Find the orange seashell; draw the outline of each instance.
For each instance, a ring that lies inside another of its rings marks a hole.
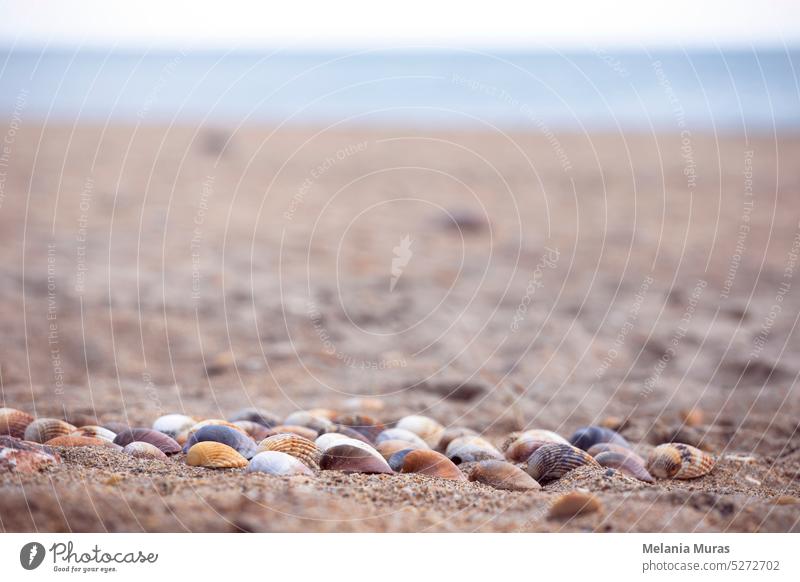
[[[76,427],[60,419],[48,418],[43,418],[32,421],[26,428],[24,435],[24,440],[33,442],[44,443],[59,436],[66,436],[78,429]]]
[[[51,439],[44,444],[48,446],[59,447],[73,447],[96,446],[108,446],[112,444],[107,441],[93,437],[79,436],[65,435]]]
[[[70,433],[70,436],[83,436],[97,438],[104,440],[112,444],[115,437],[116,437],[116,433],[104,427],[93,425],[79,427],[76,431]]]
[[[697,427],[704,424],[704,413],[701,409],[694,407],[695,408],[681,410],[680,415],[681,420],[686,426],[693,427]]]
[[[594,494],[574,491],[563,495],[556,499],[551,505],[548,516],[549,519],[568,519],[601,511],[602,505],[599,499]]]
[[[191,466],[199,466],[209,468],[241,468],[247,465],[248,461],[234,449],[224,444],[213,441],[203,441],[196,444],[190,448],[186,459],[186,463]]]
[[[123,452],[137,458],[167,460],[167,455],[157,447],[149,443],[140,441],[135,441],[128,444],[123,448]]]
[[[367,445],[359,446],[355,445],[358,441],[352,441],[348,443],[339,444],[331,447],[323,454],[320,463],[320,468],[324,470],[335,470],[350,473],[362,473],[393,474],[392,470],[380,454],[375,451],[368,450]]]
[[[432,450],[414,450],[405,455],[402,466],[401,473],[415,473],[452,480],[461,481],[467,481],[464,475],[452,461],[440,453]]]
[[[34,417],[23,411],[11,408],[0,408],[0,435],[9,435],[16,438],[23,438],[24,436],[26,427],[34,421]]]
[[[308,440],[314,441],[319,435],[316,431],[307,427],[295,425],[279,425],[270,429],[270,436],[281,434],[295,434],[305,438]]]
[[[267,451],[274,451],[288,454],[296,458],[312,469],[319,469],[319,465],[322,454],[320,450],[315,443],[303,437],[293,434],[279,434],[268,437],[259,443],[256,454]]]
[[[529,475],[516,466],[505,461],[489,460],[478,462],[469,475],[469,480],[482,483],[497,489],[513,491],[520,491],[541,489],[541,485]]]
[[[388,461],[391,456],[398,451],[407,450],[421,450],[428,449],[427,445],[421,446],[405,441],[399,440],[387,440],[380,443],[376,446],[376,450]]]
[[[0,471],[6,471],[28,473],[40,471],[50,465],[61,463],[61,458],[55,450],[47,446],[31,442],[21,440],[17,438],[5,435],[0,435]]]
[[[660,445],[653,450],[648,459],[647,468],[652,475],[659,478],[686,479],[698,478],[707,474],[712,470],[715,464],[715,460],[713,456],[695,447],[681,443],[669,443]]]

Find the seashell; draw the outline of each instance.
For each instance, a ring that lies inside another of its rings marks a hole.
[[[568,519],[582,515],[598,512],[602,510],[602,505],[599,499],[593,494],[575,491],[564,494],[556,499],[552,504],[549,511],[548,519]]]
[[[401,472],[402,468],[406,455],[415,450],[428,450],[426,449],[422,449],[404,448],[396,451],[386,459],[387,462],[393,471],[397,472]]]
[[[315,444],[320,451],[324,453],[325,451],[336,443],[351,439],[347,435],[335,432],[322,434],[315,440]]]
[[[302,426],[314,430],[317,435],[321,433],[326,432],[333,427],[333,422],[326,418],[314,415],[307,411],[296,411],[285,418],[283,424],[293,426]]]
[[[468,436],[454,439],[448,446],[446,452],[446,456],[457,465],[466,462],[470,462],[494,459],[495,460],[503,460],[503,456],[491,443],[479,436]]]
[[[615,416],[607,416],[598,424],[602,427],[607,428],[618,432],[628,426],[630,420],[629,417],[624,418]]]
[[[403,429],[395,428],[391,428],[385,430],[378,434],[374,442],[379,445],[383,442],[392,440],[399,441],[404,441],[409,444],[413,444],[418,448],[430,448],[427,443],[414,433]]]
[[[688,409],[684,409],[680,411],[680,417],[683,423],[684,424],[689,427],[697,427],[704,424],[704,414],[702,410],[696,407]]]
[[[77,447],[100,446],[114,446],[113,443],[98,438],[83,436],[62,435],[46,441],[45,445],[55,447]]]
[[[267,451],[276,451],[288,454],[298,459],[311,469],[319,469],[320,460],[322,453],[312,440],[293,434],[278,434],[266,438],[259,444],[256,453]]]
[[[247,421],[254,422],[269,428],[275,427],[280,424],[280,419],[277,415],[265,410],[257,408],[245,408],[238,411],[231,416],[228,420],[234,423],[238,421]]]
[[[331,409],[325,408],[315,408],[307,411],[314,416],[320,417],[329,420],[334,421],[339,412]]]
[[[385,406],[382,400],[375,398],[357,398],[350,398],[343,403],[342,409],[351,412],[370,413],[381,412]]]
[[[117,434],[131,428],[129,424],[124,422],[114,421],[110,421],[103,424],[102,427],[107,429]]]
[[[643,467],[646,465],[645,459],[634,451],[625,447],[611,443],[599,443],[593,446],[586,452],[596,458],[603,453],[610,452],[617,453],[631,457],[639,464]]]
[[[155,446],[167,455],[181,453],[181,446],[172,438],[158,431],[148,428],[132,428],[119,433],[115,438],[113,443],[124,447],[130,443],[136,441],[147,442]]]
[[[681,443],[661,444],[653,450],[648,459],[647,468],[652,475],[659,478],[686,479],[693,479],[707,474],[714,468],[715,460],[713,456],[695,447]]]
[[[423,442],[423,447],[406,441],[396,440],[387,440],[381,442],[376,446],[376,450],[388,461],[391,456],[398,451],[407,450],[422,450],[430,448]]]
[[[570,445],[552,443],[541,446],[530,456],[527,462],[527,473],[541,484],[545,484],[549,482],[560,478],[570,471],[578,467],[586,465],[600,467],[596,460],[586,452]]]
[[[372,446],[372,442],[363,434],[352,428],[348,426],[336,424],[332,426],[332,428],[321,434],[335,433],[342,434],[350,438],[361,441]]]
[[[31,442],[21,440],[17,438],[5,435],[0,435],[0,472],[8,471],[13,472],[28,473],[37,472],[50,465],[61,463],[61,458],[55,450],[47,446]]]
[[[199,466],[209,468],[240,468],[244,467],[248,464],[247,460],[234,449],[224,444],[213,441],[202,441],[194,445],[189,449],[186,460],[186,463],[191,466]]]
[[[404,456],[400,473],[415,473],[435,477],[458,481],[467,481],[464,475],[452,461],[442,454],[432,450],[414,450],[409,452]]]
[[[592,447],[595,444],[607,442],[630,448],[630,445],[624,437],[615,431],[601,426],[586,426],[575,431],[569,440],[570,444],[585,451]]]
[[[137,458],[154,459],[167,460],[167,455],[154,445],[147,442],[139,441],[135,441],[128,444],[123,448],[122,452]]]
[[[34,421],[34,417],[23,411],[11,408],[0,408],[0,435],[9,435],[16,438],[23,438],[24,436],[26,427]]]
[[[281,434],[294,434],[313,441],[319,436],[318,432],[304,426],[290,425],[280,425],[270,429],[270,436]]]
[[[187,431],[187,439],[191,437],[197,431],[206,426],[226,426],[235,429],[243,434],[247,434],[242,428],[230,422],[220,419],[207,419],[196,423]]]
[[[392,474],[393,470],[381,456],[375,451],[369,451],[363,443],[354,439],[331,447],[322,455],[320,462],[320,468],[324,470],[335,470],[350,473],[361,473]]]
[[[234,426],[235,425],[247,433],[254,441],[259,442],[271,434],[271,430],[261,424],[252,421],[242,420],[233,422]]]
[[[650,483],[655,482],[653,478],[635,453],[629,451],[623,453],[615,451],[608,451],[599,453],[595,456],[595,460],[604,467],[617,469],[622,473],[644,482]]]
[[[299,475],[314,476],[314,473],[304,464],[296,458],[288,454],[277,451],[264,451],[254,456],[247,466],[245,472],[248,473],[259,472],[279,476],[288,476]]]
[[[517,438],[509,443],[507,438],[504,443],[505,447],[504,451],[506,459],[513,462],[525,462],[535,450],[547,443],[568,444],[568,441],[556,433],[551,431],[539,429],[532,429],[518,434]]]
[[[335,417],[335,422],[343,426],[348,427],[364,436],[370,442],[375,442],[378,436],[386,427],[381,423],[375,419],[367,415],[351,414],[340,414]]]
[[[465,427],[449,427],[444,430],[436,449],[442,452],[446,451],[447,447],[454,439],[467,436],[479,436],[475,430]]]
[[[88,425],[77,428],[77,430],[70,433],[70,436],[83,436],[97,438],[104,440],[112,444],[115,437],[116,437],[116,433],[104,427],[95,425]]]
[[[58,436],[65,436],[77,430],[76,427],[62,420],[51,418],[43,418],[32,421],[26,428],[24,434],[24,440],[33,442],[44,443]]]
[[[158,417],[153,423],[152,428],[157,431],[174,438],[178,435],[192,428],[197,422],[193,417],[181,414],[169,414]]]
[[[414,433],[420,437],[432,448],[436,448],[438,445],[444,432],[444,427],[433,419],[425,416],[415,415],[411,415],[401,419],[396,423],[396,428],[400,428]]]
[[[529,475],[515,465],[504,461],[492,460],[485,460],[478,463],[472,470],[469,476],[469,481],[473,481],[485,484],[497,489],[513,491],[523,491],[528,490],[541,489],[541,485]]]
[[[210,441],[217,442],[228,445],[248,460],[256,454],[257,445],[254,440],[247,435],[239,431],[224,425],[207,425],[194,432],[183,446],[183,452],[187,453],[190,448],[199,442]]]

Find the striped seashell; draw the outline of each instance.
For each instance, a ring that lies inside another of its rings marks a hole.
[[[230,422],[234,423],[238,421],[250,421],[264,426],[267,428],[271,428],[280,424],[280,418],[276,415],[266,410],[257,408],[244,408],[233,414],[229,419]]]
[[[44,443],[45,445],[53,447],[92,447],[101,446],[105,447],[114,446],[113,443],[100,439],[92,437],[82,436],[62,435],[49,440]]]
[[[461,481],[466,481],[466,477],[452,461],[442,454],[432,450],[415,450],[408,452],[404,457],[400,473],[412,473],[421,474],[432,477],[437,477],[450,480]]]
[[[514,462],[525,462],[533,452],[545,444],[551,443],[562,444],[570,444],[563,437],[552,431],[540,429],[533,429],[519,433],[516,439],[510,442],[506,439],[504,453],[507,460]]]
[[[323,453],[329,448],[335,444],[345,440],[350,440],[350,437],[344,434],[335,432],[331,432],[319,436],[314,442],[318,449]]]
[[[316,416],[307,411],[300,410],[291,414],[284,419],[283,425],[296,426],[302,426],[313,430],[317,435],[333,428],[334,423],[327,418]]]
[[[430,448],[423,442],[423,446],[422,446],[399,440],[388,440],[382,442],[376,446],[376,450],[388,461],[391,456],[398,451],[407,450],[424,450]]]
[[[374,442],[378,445],[383,442],[392,440],[397,441],[404,441],[407,443],[415,445],[416,448],[430,448],[427,443],[416,434],[406,430],[397,428],[391,428],[385,430],[378,434]]]
[[[530,457],[527,462],[527,473],[541,484],[545,484],[551,481],[559,479],[570,471],[578,467],[586,465],[600,467],[593,457],[584,451],[570,445],[551,443],[538,448]]]
[[[401,472],[402,468],[405,458],[408,454],[414,450],[429,450],[427,449],[422,449],[404,448],[406,449],[401,449],[395,452],[387,458],[385,458],[391,469],[396,472]]]
[[[648,459],[647,468],[652,475],[659,478],[686,479],[698,478],[709,473],[715,465],[715,460],[713,456],[695,447],[681,443],[670,443],[660,445],[653,450]]]
[[[376,442],[377,437],[386,429],[385,425],[373,418],[367,415],[347,413],[337,415],[334,419],[337,424],[348,427],[362,435],[369,443]]]
[[[653,478],[639,459],[638,455],[632,452],[624,453],[613,451],[600,452],[595,456],[595,460],[603,467],[616,469],[624,474],[644,482],[650,483],[655,482]]]
[[[247,460],[234,449],[224,444],[212,441],[202,441],[194,445],[189,449],[186,460],[186,463],[191,466],[197,466],[209,468],[240,468],[244,467],[248,464]]]
[[[381,456],[375,451],[369,451],[363,443],[354,439],[331,447],[322,455],[320,462],[320,468],[324,470],[334,470],[349,473],[392,474],[393,470]]]
[[[475,436],[468,436],[454,439],[448,446],[446,451],[446,455],[451,461],[457,465],[466,462],[472,462],[486,460],[503,460],[503,455],[489,442],[481,437]]]
[[[630,448],[630,444],[622,435],[611,429],[599,426],[589,426],[580,428],[573,433],[569,440],[570,444],[585,451],[586,451],[594,445],[600,443],[611,443]]]
[[[314,476],[314,473],[304,464],[296,458],[288,454],[277,451],[264,451],[254,456],[247,466],[245,472],[248,473],[264,473],[279,476],[292,476],[297,475]]]
[[[288,454],[298,459],[311,469],[319,469],[320,460],[322,453],[312,440],[293,434],[279,434],[268,437],[259,443],[256,453],[267,451],[276,451]]]
[[[504,461],[492,460],[485,460],[476,464],[470,473],[469,477],[469,481],[479,482],[497,489],[513,491],[520,491],[541,489],[541,485],[528,474],[513,464]]]
[[[294,434],[313,441],[320,435],[315,431],[307,427],[295,425],[279,425],[270,429],[270,436],[281,434]]]
[[[548,519],[569,519],[580,516],[598,512],[602,510],[602,504],[594,494],[576,491],[565,494],[556,499],[552,504],[549,511]]]
[[[457,438],[469,436],[479,436],[475,430],[465,427],[449,427],[444,430],[437,446],[437,450],[444,453],[450,443]]]
[[[645,460],[631,449],[612,443],[599,443],[592,446],[587,451],[590,455],[596,458],[599,454],[607,452],[614,452],[629,455],[636,459],[643,467],[646,464]]]
[[[17,438],[23,438],[24,436],[26,427],[34,421],[34,417],[23,411],[11,408],[0,408],[0,435],[8,435]]]
[[[50,447],[32,442],[25,441],[6,435],[0,435],[0,471],[27,473],[37,472],[53,464],[58,464],[62,462],[58,453]]]
[[[126,445],[122,450],[125,453],[137,458],[154,459],[166,460],[167,458],[166,454],[157,447],[149,443],[141,441],[135,441]]]
[[[104,440],[112,444],[115,437],[116,437],[116,433],[104,427],[96,425],[88,425],[80,427],[69,435],[72,436],[83,436],[97,438]]]
[[[173,413],[161,416],[153,422],[152,428],[157,431],[167,435],[173,438],[184,432],[188,432],[197,422],[195,418],[182,414]]]
[[[167,455],[181,453],[181,446],[172,438],[158,431],[148,428],[133,428],[122,431],[115,438],[113,443],[124,447],[134,441],[147,442],[155,446]]]
[[[223,425],[209,425],[201,428],[191,435],[183,447],[183,452],[187,453],[190,448],[199,442],[210,441],[218,442],[229,446],[234,449],[247,459],[252,458],[256,452],[257,446],[254,440],[247,435],[230,427]]]
[[[429,417],[418,415],[411,415],[401,419],[396,423],[396,428],[407,430],[419,436],[432,448],[437,447],[444,433],[444,427],[439,423]]]
[[[78,429],[74,426],[60,419],[48,418],[43,418],[32,421],[26,428],[24,434],[24,440],[39,443],[44,443],[59,436],[66,436]]]
[[[245,431],[254,441],[259,442],[271,434],[271,430],[261,424],[252,421],[242,420],[233,422],[233,424]]]

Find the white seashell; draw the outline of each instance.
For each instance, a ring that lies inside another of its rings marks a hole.
[[[316,438],[315,443],[323,454],[327,449],[344,440],[353,440],[349,437],[340,433],[326,433]]]
[[[280,476],[304,475],[309,476],[315,475],[309,468],[296,458],[288,454],[276,451],[265,451],[254,456],[247,466],[245,472],[250,473],[257,472]]]
[[[197,421],[189,416],[181,414],[168,414],[160,417],[155,420],[152,426],[153,429],[174,438],[179,434],[190,429]]]
[[[396,423],[396,428],[407,430],[415,434],[424,440],[430,448],[434,448],[438,445],[445,430],[441,424],[428,417],[417,415],[411,415],[401,419]]]
[[[379,434],[375,441],[375,445],[390,440],[399,440],[408,442],[424,449],[430,448],[428,444],[420,437],[411,431],[400,428],[391,428],[383,431]]]

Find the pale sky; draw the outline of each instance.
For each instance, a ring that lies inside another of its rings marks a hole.
[[[256,48],[341,49],[430,45],[443,47],[512,49],[552,47],[561,48],[595,46],[714,47],[800,46],[800,0],[630,0],[614,1],[588,0],[557,0],[535,1],[489,0],[480,3],[463,0],[405,0],[396,3],[377,0],[303,0],[246,2],[241,0],[146,0],[113,2],[109,0],[0,0],[0,44],[7,46],[114,46],[134,48]]]

